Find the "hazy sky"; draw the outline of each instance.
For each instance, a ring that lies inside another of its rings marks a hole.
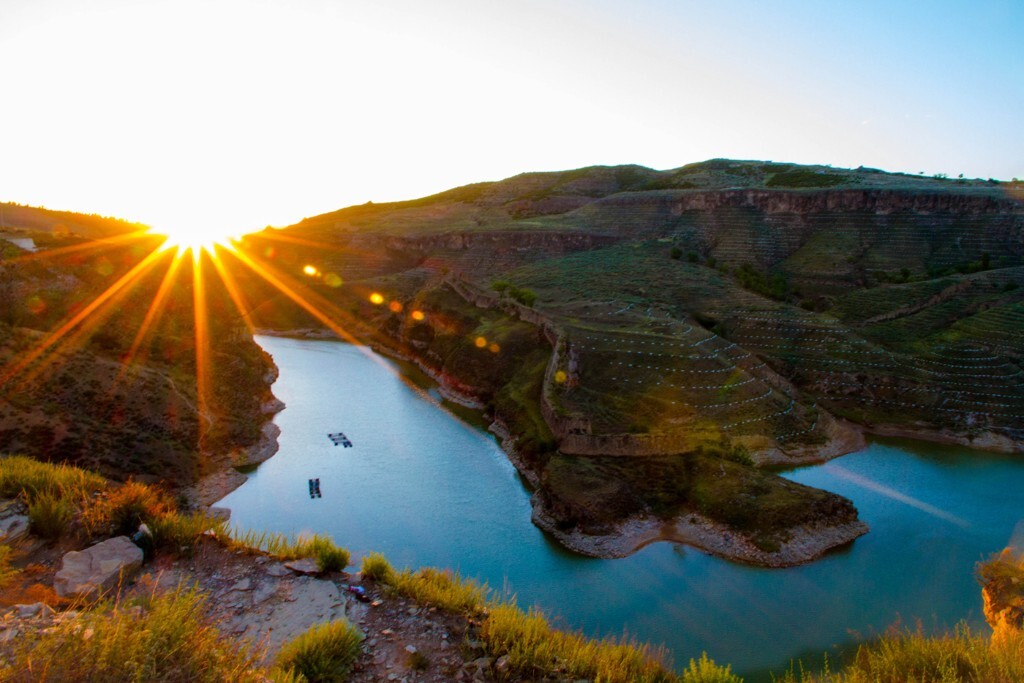
[[[0,0],[0,199],[116,215],[160,225],[192,223],[236,230],[278,225],[350,204],[420,196],[468,182],[499,179],[524,171],[565,169],[594,164],[636,163],[661,169],[715,157],[773,160],[997,178],[1024,177],[1024,1],[858,1],[510,0]]]

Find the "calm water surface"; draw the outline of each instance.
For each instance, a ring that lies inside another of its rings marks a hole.
[[[529,494],[493,437],[440,409],[432,396],[401,379],[392,363],[360,347],[334,342],[261,337],[256,340],[273,356],[281,374],[272,391],[288,406],[274,419],[281,429],[279,453],[257,469],[246,483],[218,504],[231,508],[233,523],[241,528],[288,533],[325,532],[358,556],[375,550],[385,553],[395,566],[447,566],[517,595],[520,605],[539,605],[560,624],[598,636],[627,634],[669,647],[679,665],[703,651],[754,681],[798,656],[815,657],[901,622],[910,626],[920,620],[928,630],[948,628],[963,619],[983,627],[980,592],[971,575],[976,560],[1011,543],[1024,516],[1024,460],[910,442],[884,441],[823,466],[793,470],[786,477],[850,497],[873,530],[854,544],[808,566],[775,571],[746,567],[705,555],[694,549],[659,542],[623,560],[598,560],[568,554],[530,523]],[[326,435],[341,431],[354,447],[334,446]],[[320,478],[322,498],[309,499],[308,479]]]

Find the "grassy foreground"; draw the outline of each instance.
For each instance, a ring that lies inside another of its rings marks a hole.
[[[362,633],[345,621],[319,624],[283,647],[273,666],[261,664],[261,653],[222,633],[206,616],[205,597],[197,588],[181,586],[134,601],[75,605],[77,613],[60,615],[53,627],[21,636],[0,663],[0,681],[344,681],[362,652]],[[488,655],[504,663],[504,680],[540,680],[583,679],[608,683],[741,683],[743,679],[703,655],[678,672],[672,670],[665,651],[632,641],[598,640],[553,628],[543,615],[494,598],[488,587],[450,572],[431,568],[396,571],[381,554],[364,556],[360,567],[364,578],[421,604],[461,615],[476,624]],[[24,457],[0,457],[0,495],[21,497],[29,503],[43,499],[67,502],[73,513],[59,531],[105,536],[143,520],[153,528],[157,551],[178,553],[211,528],[228,548],[284,558],[313,557],[324,571],[341,571],[349,564],[349,553],[324,536],[295,539],[277,535],[230,534],[223,525],[200,513],[179,513],[169,497],[153,487],[129,483],[116,488],[91,473],[72,467],[40,463]],[[996,641],[960,626],[954,633],[935,637],[909,631],[895,632],[861,647],[851,663],[834,673],[827,662],[816,672],[799,664],[775,678],[781,683],[1007,683],[1024,680],[1024,639],[1018,631]],[[1016,596],[1024,563],[1004,552],[979,566],[978,577],[988,590],[1012,585]],[[0,585],[16,582],[19,574],[12,549],[0,543]]]

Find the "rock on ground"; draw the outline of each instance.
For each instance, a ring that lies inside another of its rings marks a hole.
[[[82,551],[72,551],[65,554],[62,560],[62,564],[54,579],[54,589],[60,597],[79,598],[89,600],[94,599],[111,590],[116,589],[121,582],[131,577],[141,567],[143,560],[143,551],[125,536],[120,536],[109,539]]]

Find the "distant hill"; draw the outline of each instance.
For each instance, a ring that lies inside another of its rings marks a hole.
[[[446,275],[497,298],[493,284],[530,291],[534,310],[561,331],[579,368],[577,390],[564,392],[564,408],[600,433],[684,429],[695,419],[720,426],[731,424],[738,413],[789,411],[758,424],[726,430],[761,449],[792,450],[794,441],[813,437],[818,409],[865,424],[899,424],[907,428],[993,435],[992,447],[1008,448],[1023,435],[1024,402],[1013,374],[1024,350],[1015,339],[1024,277],[1024,186],[991,181],[920,177],[880,171],[717,159],[662,172],[637,166],[593,167],[554,173],[528,173],[497,182],[473,184],[413,201],[355,206],[304,220],[278,234],[333,247],[327,252],[292,242],[282,247],[343,279],[414,298],[424,285]],[[778,388],[769,394],[764,378],[737,365],[737,377],[720,383],[731,399],[715,401],[691,392],[700,370],[680,361],[672,345],[697,343],[706,363],[721,364],[708,350],[729,347],[729,354],[748,353],[766,363]],[[604,370],[621,362],[643,396],[666,395],[639,415],[600,398],[622,390]],[[640,344],[663,356],[643,374],[624,350]],[[972,366],[985,382],[970,385]],[[324,287],[326,296],[343,296],[345,291]],[[981,371],[993,362],[1006,373]],[[252,238],[273,241],[274,233]]]
[[[54,210],[11,203],[0,203],[0,234],[22,231],[30,231],[48,233],[58,236],[74,235],[82,237],[96,239],[149,229],[146,224],[93,214],[86,214]]]
[[[359,330],[368,323],[402,354],[412,356],[451,388],[476,395],[510,429],[522,469],[539,487],[537,508],[568,529],[577,523],[596,531],[631,513],[698,510],[753,533],[768,548],[799,518],[785,514],[766,532],[763,495],[718,497],[695,485],[694,453],[764,464],[789,465],[827,458],[859,447],[861,429],[1019,452],[1024,439],[1024,186],[994,181],[921,177],[873,170],[716,159],[667,171],[625,166],[524,174],[500,181],[472,184],[413,201],[353,206],[246,238],[249,251],[304,280]],[[298,327],[279,296],[255,312],[265,324]],[[371,292],[381,294],[381,306],[367,302]],[[301,275],[304,265],[314,266],[314,278]]]

